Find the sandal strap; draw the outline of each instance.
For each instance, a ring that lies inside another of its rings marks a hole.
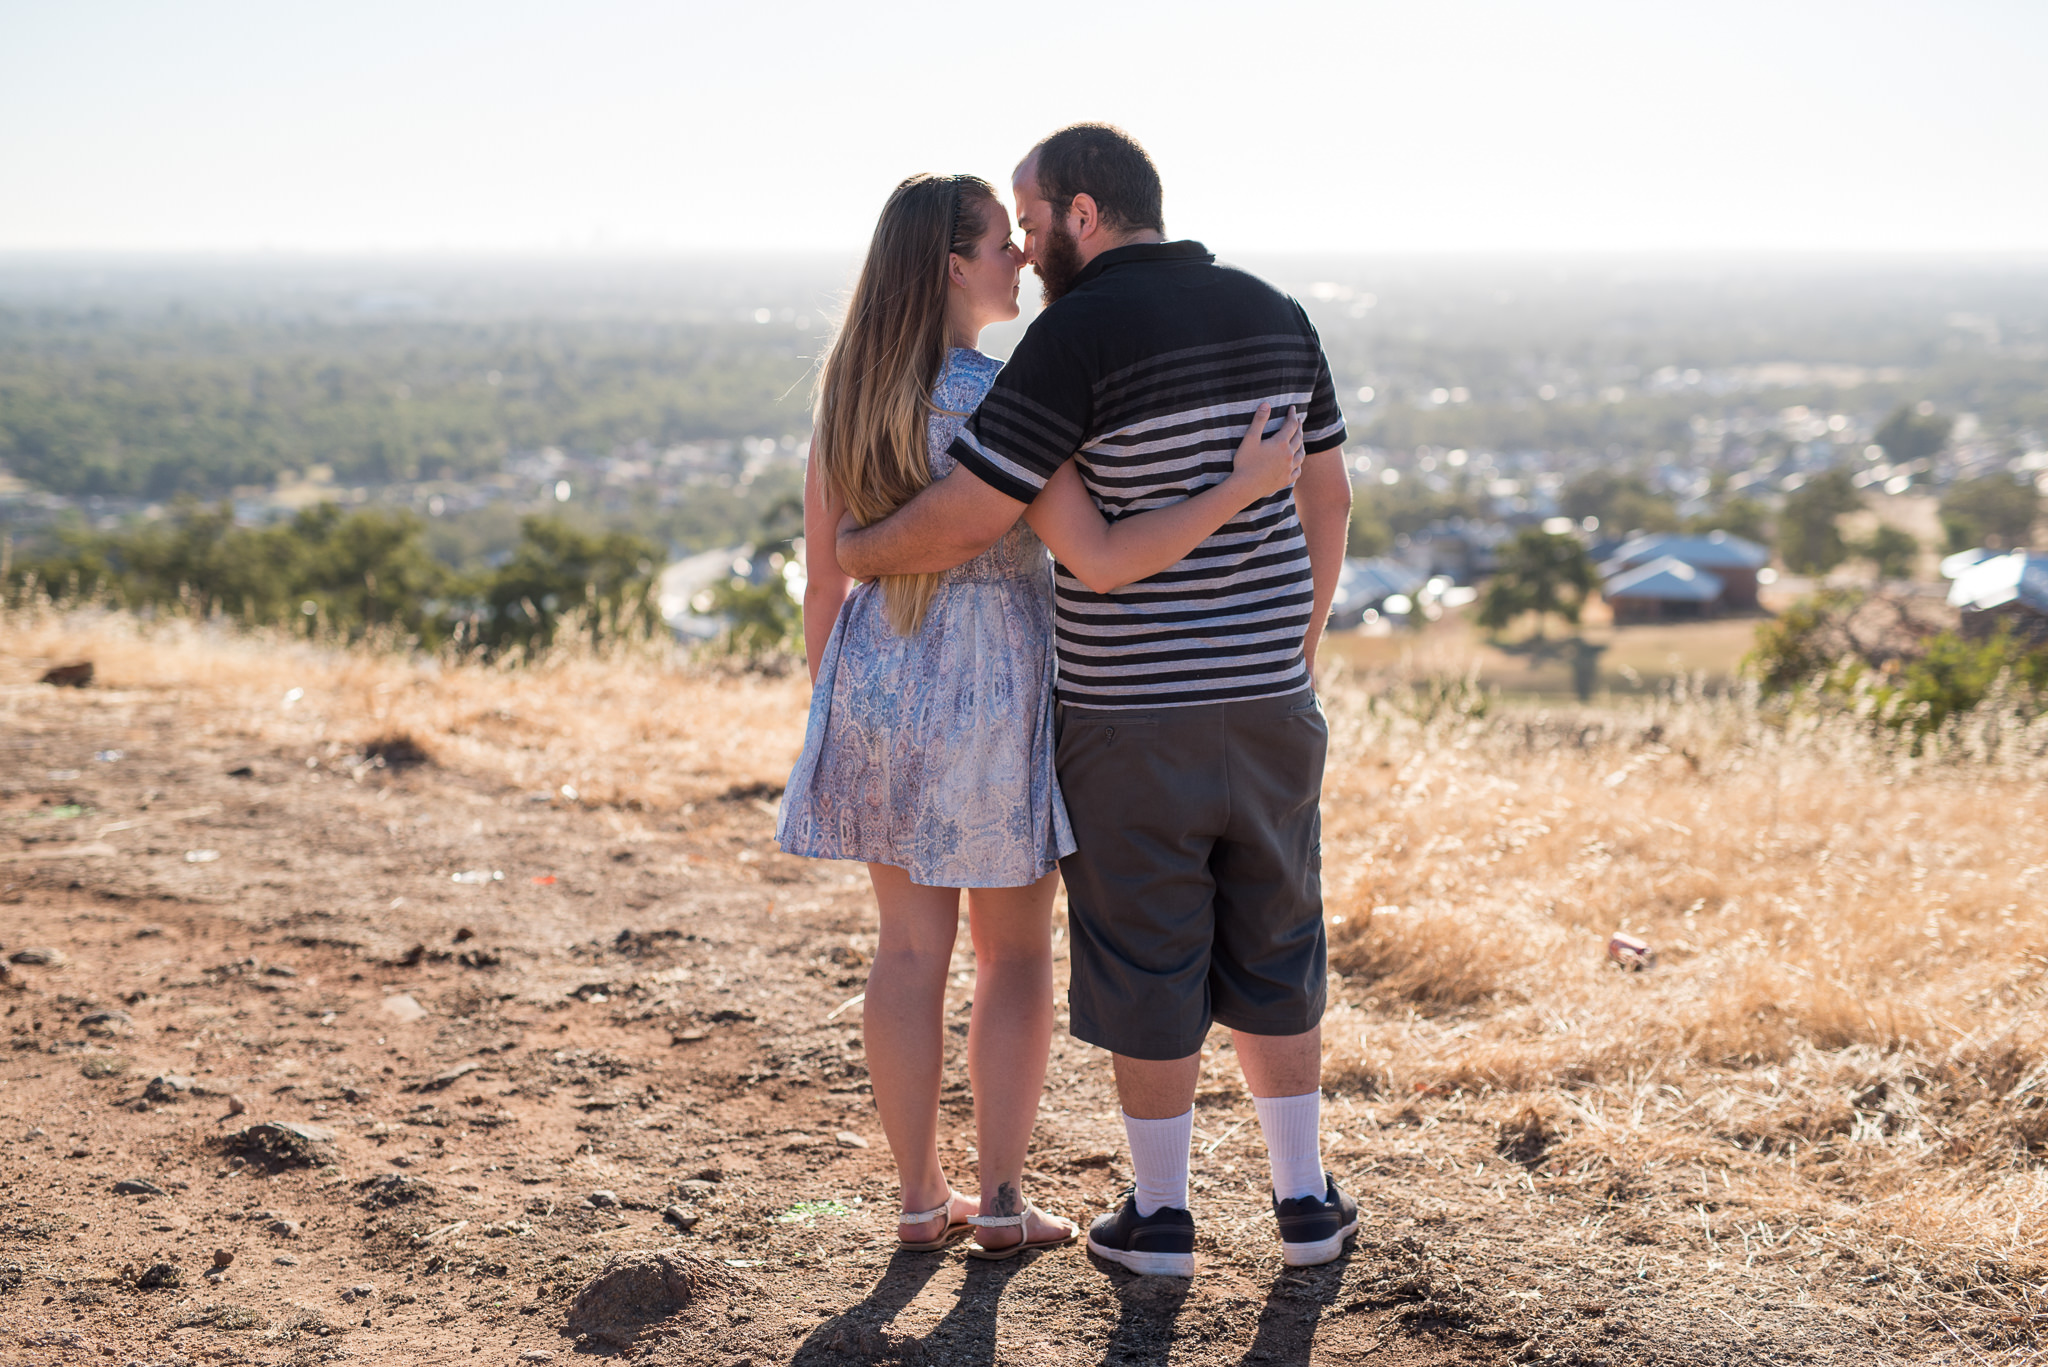
[[[950,1199],[944,1205],[925,1212],[914,1212],[904,1211],[900,1213],[899,1223],[908,1224],[924,1223],[942,1216],[950,1216],[952,1204]]]
[[[1035,1211],[1035,1207],[1027,1205],[1023,1213],[1007,1216],[987,1216],[975,1215],[967,1217],[969,1223],[977,1227],[1011,1227],[1022,1226]]]

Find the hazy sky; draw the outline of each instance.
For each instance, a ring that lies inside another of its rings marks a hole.
[[[1081,118],[1120,122],[1150,148],[1166,180],[1168,229],[1231,252],[1299,250],[2048,249],[2048,2],[1809,0],[1260,3],[1080,4],[720,3],[221,0],[0,0],[0,249],[587,250],[861,246],[890,185],[913,170],[972,171],[999,182],[1038,135]]]

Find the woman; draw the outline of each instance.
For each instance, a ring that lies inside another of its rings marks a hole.
[[[880,909],[880,939],[865,996],[865,1045],[875,1100],[902,1182],[899,1240],[905,1249],[940,1249],[975,1227],[978,1257],[1000,1258],[1073,1240],[1077,1227],[1031,1208],[1020,1191],[1025,1156],[1043,1082],[1054,1012],[1049,922],[1058,859],[1075,848],[1053,774],[1051,581],[1046,549],[1103,592],[1166,569],[1241,509],[1290,485],[1302,459],[1298,418],[1262,439],[1269,410],[1256,411],[1228,478],[1181,503],[1108,525],[1070,463],[995,547],[946,574],[892,577],[851,589],[833,554],[836,529],[848,511],[862,525],[884,516],[954,466],[946,451],[1000,367],[973,348],[984,326],[1016,317],[1022,254],[1011,241],[1010,219],[988,184],[969,175],[906,179],[885,205],[841,329],[824,366],[805,492],[807,659],[815,685],[805,746],[788,785],[777,837],[790,854],[866,861]],[[968,1039],[980,1175],[979,1201],[952,1190],[937,1148],[944,1000],[964,888],[977,969]]]

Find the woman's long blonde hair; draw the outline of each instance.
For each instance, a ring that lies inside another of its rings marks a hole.
[[[975,177],[919,174],[900,182],[883,208],[843,322],[821,370],[815,420],[817,457],[826,487],[838,495],[863,526],[893,512],[931,482],[926,420],[935,410],[931,397],[947,355],[949,253],[973,259],[997,198],[990,184]],[[908,637],[918,629],[937,590],[938,574],[884,575],[881,580],[887,618],[896,631]]]

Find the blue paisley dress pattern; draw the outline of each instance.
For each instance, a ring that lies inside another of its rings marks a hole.
[[[915,884],[938,887],[1014,887],[1036,882],[1076,847],[1053,769],[1052,707],[1055,677],[1051,567],[1042,542],[1021,519],[991,549],[945,574],[918,633],[905,639],[889,626],[877,584],[856,585],[842,607],[820,661],[804,746],[787,786],[776,835],[783,849],[793,855],[872,862],[904,868]],[[955,468],[947,449],[993,381],[1001,363],[972,349],[951,349],[934,390],[927,442],[935,480]]]

